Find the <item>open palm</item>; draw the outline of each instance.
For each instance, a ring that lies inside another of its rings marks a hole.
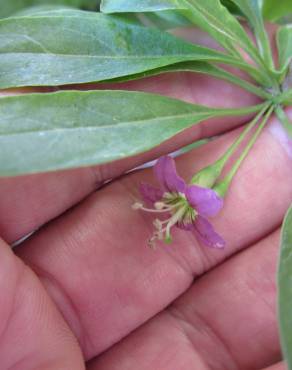
[[[136,166],[198,139],[218,135],[216,139],[179,157],[177,161],[178,170],[186,180],[196,171],[215,160],[231,143],[241,129],[237,127],[247,120],[238,117],[233,119],[216,119],[190,129],[153,151],[109,165],[12,179],[1,179],[0,184],[0,290],[0,366],[1,370],[142,370],[205,370],[262,369],[281,361],[280,347],[277,333],[275,279],[280,224],[292,197],[291,152],[279,123],[273,118],[236,177],[225,201],[224,209],[214,221],[216,228],[228,243],[224,250],[209,249],[198,244],[193,234],[177,230],[172,246],[159,245],[156,251],[147,248],[147,241],[152,229],[152,219],[147,215],[132,210],[131,206],[139,197],[137,190],[140,181],[155,182],[151,169],[138,170],[125,175],[121,175]],[[156,92],[211,106],[236,107],[258,102],[255,98],[239,89],[205,76],[176,73],[125,84],[126,88]],[[12,252],[8,244],[37,229],[35,233]],[[277,364],[273,369],[282,369],[283,365]]]

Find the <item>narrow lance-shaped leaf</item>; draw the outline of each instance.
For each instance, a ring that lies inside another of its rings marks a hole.
[[[0,88],[27,86],[72,84],[76,83],[95,82],[138,73],[183,61],[198,60],[205,60],[236,65],[252,73],[256,73],[254,68],[245,63],[238,62],[233,58],[217,51],[188,43],[180,39],[161,31],[143,27],[115,16],[110,16],[81,11],[64,9],[48,12],[40,12],[30,15],[0,20]]]
[[[262,105],[238,109],[218,109],[195,105],[162,96],[136,92],[114,91],[93,91],[88,92],[68,91],[48,94],[33,94],[5,97],[0,98],[0,176],[7,176],[86,166],[108,162],[146,151],[156,146],[185,129],[210,117],[240,115],[255,112],[261,109]]]
[[[183,14],[202,29],[210,34],[222,45],[233,54],[239,45],[254,58],[257,62],[261,63],[258,52],[242,27],[235,17],[229,13],[227,9],[221,4],[219,0],[182,0],[178,1],[170,0],[157,0],[159,1],[145,0],[134,1],[128,0],[103,0],[101,3],[101,10],[106,13],[125,12],[140,12],[168,10],[176,8],[177,10],[184,11]]]
[[[282,229],[281,244],[281,251],[278,272],[278,310],[280,329],[280,334],[283,354],[288,366],[288,369],[292,369],[292,317],[291,313],[292,299],[292,206],[291,206],[285,218]]]
[[[274,66],[271,49],[269,39],[265,29],[264,24],[261,5],[260,1],[256,0],[230,0],[235,3],[246,17],[254,31],[256,36],[261,53],[264,59],[273,70]]]

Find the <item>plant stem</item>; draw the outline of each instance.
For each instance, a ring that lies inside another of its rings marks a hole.
[[[260,134],[264,128],[268,120],[274,109],[274,106],[270,106],[258,128],[247,145],[239,158],[234,165],[231,170],[223,180],[214,187],[214,190],[218,192],[217,193],[223,197],[224,197],[234,177],[241,165],[244,160],[247,156],[254,145]]]
[[[264,104],[261,110],[257,115],[245,128],[234,143],[231,146],[216,162],[204,168],[193,176],[190,183],[206,187],[213,187],[219,177],[220,176],[225,165],[229,159],[233,154],[252,129],[258,122],[269,106],[268,102]]]
[[[218,162],[222,163],[222,169],[233,154],[235,151],[246,137],[247,135],[258,122],[262,116],[266,111],[271,103],[266,103],[264,107],[257,115],[246,127],[237,139],[231,146],[227,151],[218,161]]]

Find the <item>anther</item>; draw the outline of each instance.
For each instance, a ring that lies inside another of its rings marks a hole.
[[[132,207],[133,210],[138,210],[143,208],[143,204],[141,203],[137,202],[133,204]]]
[[[154,209],[161,210],[165,208],[165,203],[161,202],[155,202],[154,207],[156,208]]]

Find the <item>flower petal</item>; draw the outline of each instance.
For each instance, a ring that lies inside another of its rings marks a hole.
[[[197,216],[197,217],[194,224],[194,229],[199,240],[204,244],[209,247],[216,248],[220,249],[225,247],[225,242],[220,235],[217,234],[213,228],[212,224],[206,219],[205,218],[201,216]]]
[[[163,195],[163,191],[162,190],[151,185],[146,183],[141,183],[139,187],[139,190],[145,202],[152,204],[162,199]]]
[[[209,217],[214,216],[220,211],[223,206],[223,199],[217,195],[215,191],[211,189],[202,187],[196,185],[192,185],[187,187],[185,194],[187,199],[189,203],[200,215]]]
[[[177,174],[176,168],[174,160],[171,156],[164,156],[160,157],[154,167],[154,172],[159,183],[161,187],[164,191],[171,192],[179,192],[184,193],[186,189],[186,184],[184,180]]]

